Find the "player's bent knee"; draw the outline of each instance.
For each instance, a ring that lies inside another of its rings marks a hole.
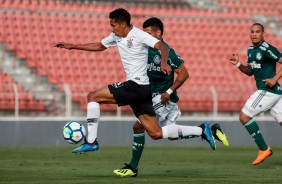
[[[154,140],[162,139],[162,132],[161,132],[157,131],[159,132],[153,132],[147,134]]]
[[[242,124],[244,124],[250,120],[252,118],[242,112],[240,114],[240,118],[239,119]]]
[[[92,102],[95,101],[95,95],[96,97],[95,92],[96,91],[91,91],[93,92],[88,93],[87,98],[88,102]]]
[[[142,126],[143,125],[137,122],[133,125],[133,129],[134,133],[138,133],[146,131],[144,130],[146,129]]]

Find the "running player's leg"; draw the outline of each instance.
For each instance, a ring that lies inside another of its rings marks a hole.
[[[209,124],[208,123],[204,123],[199,126],[191,126],[177,125],[176,122],[179,117],[180,117],[181,113],[180,109],[179,109],[177,104],[171,101],[165,105],[166,106],[160,104],[161,101],[159,96],[155,96],[152,103],[156,104],[154,107],[158,118],[160,122],[159,122],[162,128],[163,126],[163,130],[168,130],[168,133],[170,130],[166,128],[169,127],[173,130],[176,128],[177,129],[179,134],[176,138],[172,137],[168,137],[170,140],[185,139],[197,137],[201,136],[204,139],[209,143],[212,149],[215,149],[215,142],[213,138],[211,128]]]
[[[130,162],[124,167],[120,169],[117,169],[113,171],[116,175],[124,177],[126,176],[133,177],[137,176],[138,170],[138,166],[140,159],[141,158],[145,142],[145,136],[144,132],[145,130],[141,123],[138,121],[136,121],[133,127],[134,134],[133,135],[132,157]],[[175,124],[175,120],[174,122],[170,120],[166,119],[164,119],[164,120],[159,122],[159,125],[164,126],[170,125],[171,124]],[[172,119],[176,120],[179,116],[181,114],[179,110],[177,111],[173,111],[172,115],[170,115],[171,119]],[[162,118],[157,114],[159,120],[163,119]],[[164,111],[162,115],[167,114]],[[201,131],[201,127],[196,127],[199,128]],[[132,108],[136,109],[136,107]],[[137,114],[137,110],[134,111],[136,111]],[[169,111],[172,112],[172,110]]]
[[[132,166],[135,170],[137,170],[140,159],[144,148],[145,142],[145,130],[141,123],[138,121],[136,121],[133,127],[134,134],[133,137],[132,155],[132,158],[128,165]]]
[[[173,102],[169,102],[166,106],[163,106],[156,111],[157,117],[158,117],[160,126],[163,127],[174,124],[178,124],[176,122],[179,117],[181,116],[181,112],[177,104]],[[203,131],[201,127],[197,126],[184,126],[187,127],[187,131],[186,129],[188,135],[186,136],[181,136],[176,139],[171,139],[169,140],[187,139],[201,136]]]
[[[88,132],[88,136],[86,142],[80,147],[74,150],[73,149],[73,153],[81,153],[89,151],[94,151],[99,148],[97,140],[97,135],[98,125],[100,117],[100,104],[118,104],[118,106],[122,106],[127,105],[134,101],[140,97],[146,98],[151,95],[150,90],[150,85],[145,86],[141,86],[136,83],[132,81],[127,81],[125,82],[121,82],[113,83],[108,86],[92,92],[88,94],[88,103],[87,116]],[[143,91],[145,95],[142,97]],[[139,91],[134,90],[139,88]]]
[[[173,138],[167,138],[170,140],[176,140],[187,139],[199,137],[202,135],[202,128],[198,126],[186,126],[189,127],[190,134],[186,136],[181,136],[177,138],[171,139]],[[168,119],[166,119],[160,122],[159,123],[161,127],[163,127],[174,124],[179,125],[174,121],[172,121]]]
[[[252,119],[253,117],[262,112],[269,110],[279,99],[279,95],[260,90],[259,90],[252,94],[251,96],[247,101],[242,110],[240,114],[240,120],[243,125],[254,140],[258,147],[259,147],[259,151],[257,159],[251,164],[256,165],[264,161],[264,159],[271,155],[272,151],[265,141],[261,133],[258,125],[254,119]]]
[[[212,136],[216,139],[223,143],[225,147],[226,146],[229,146],[229,142],[227,137],[218,123],[216,123],[211,126],[211,128]],[[190,135],[186,136],[179,137],[176,139],[169,139],[172,140],[187,139],[200,137],[206,137],[202,134],[206,131],[203,131],[202,129],[203,124],[199,126],[188,126],[190,131]],[[159,123],[161,126],[162,127],[173,124],[176,124],[176,121],[172,121],[169,119],[165,119],[159,122]],[[202,131],[199,131],[200,130]],[[208,142],[209,144],[209,141]]]
[[[89,143],[93,143],[95,140],[97,136],[98,122],[99,124],[100,114],[100,104],[114,104],[117,102],[116,101],[113,96],[113,94],[111,94],[108,87],[107,86],[105,87],[100,89],[96,91],[90,92],[87,97],[88,101],[87,114],[87,120],[88,130],[88,136],[87,140]]]
[[[148,134],[153,140],[162,139],[163,137],[162,128],[158,125],[158,121],[156,117],[157,116],[151,116],[147,114],[143,114],[138,117],[138,118],[144,128]],[[164,137],[167,138],[169,137]]]
[[[137,120],[133,126],[133,130],[134,132],[133,136],[132,155],[131,161],[127,164],[123,168],[114,170],[113,172],[117,175],[123,177],[127,176],[128,177],[136,177],[138,173],[138,165],[141,158],[145,143],[145,130],[141,123],[138,121]]]
[[[187,136],[191,134],[189,126],[178,125],[174,124],[162,127],[162,128],[158,125],[157,120],[157,118],[145,114],[139,116],[139,119],[144,127],[149,136],[154,140],[167,138],[172,139],[178,139],[179,137],[183,137]],[[204,135],[203,137],[210,145],[213,150],[215,150],[215,143],[212,134],[210,126],[208,123],[204,123],[201,128],[200,130],[202,135]]]
[[[164,128],[163,129],[167,130],[167,127],[173,127],[170,129],[176,129],[178,132],[178,128],[180,128],[180,132],[183,132],[184,134],[176,135],[176,137],[172,137],[169,135],[165,136],[165,138],[169,138],[170,140],[174,140],[186,138],[190,137],[199,136],[202,134],[202,128],[195,126],[185,126],[177,125],[176,123],[177,119],[181,116],[181,112],[177,104],[171,101],[170,101],[166,105],[162,104],[161,98],[161,95],[156,95],[152,100],[154,105],[154,109],[158,118],[159,122],[159,125]],[[174,127],[179,127],[177,128],[172,128]],[[181,129],[182,126],[183,130],[183,131]]]
[[[252,137],[256,143],[260,150],[266,150],[268,146],[265,141],[261,133],[258,125],[255,120],[254,120],[249,116],[243,112],[241,112],[240,115],[240,120],[241,122],[248,132]]]
[[[88,132],[86,141],[83,145],[77,148],[72,151],[74,153],[82,153],[91,151],[95,151],[99,149],[99,147],[97,139],[97,135],[98,127],[100,116],[100,104],[106,103],[109,104],[114,104],[117,102],[116,101],[113,96],[114,95],[110,93],[108,86],[102,88],[95,91],[89,93],[87,97],[88,101],[87,108],[87,128]]]
[[[163,127],[172,124],[176,124],[177,119],[180,117],[181,113],[180,109],[178,107],[177,103],[172,102],[170,101],[164,106],[161,101],[160,95],[156,95],[153,99],[154,108],[157,116],[158,117],[160,126]],[[211,127],[212,133],[212,135],[226,146],[229,146],[229,143],[227,137],[223,131],[218,123],[216,123]],[[206,131],[201,131],[202,128],[198,126],[189,126],[190,134],[191,135],[179,137],[176,139],[186,139],[193,138],[201,136],[203,137],[203,132],[205,132]],[[170,139],[173,140],[175,139]]]

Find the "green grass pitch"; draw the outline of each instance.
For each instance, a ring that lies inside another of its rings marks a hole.
[[[138,183],[155,184],[176,184],[180,183],[201,184],[227,184],[240,183],[238,184],[263,183],[282,183],[282,147],[273,147],[274,154],[260,165],[254,166],[250,164],[256,157],[257,151],[257,147],[218,147],[215,152],[208,147],[145,147],[139,167],[139,175],[135,178],[121,178],[114,175],[112,171],[123,166],[123,163],[129,162],[131,151],[131,147],[108,147],[101,147],[99,151],[78,155],[71,154],[72,147],[0,147],[0,184],[38,184],[42,183],[51,184],[62,184],[71,183],[75,184],[86,183],[88,184],[93,183],[133,184]]]

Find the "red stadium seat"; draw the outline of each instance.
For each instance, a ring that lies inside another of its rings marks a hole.
[[[135,26],[140,27],[146,18],[153,15],[158,15],[163,20],[165,27],[164,39],[184,60],[190,76],[184,87],[178,90],[181,97],[179,104],[182,110],[189,112],[201,111],[206,112],[213,110],[213,99],[210,89],[213,85],[218,93],[219,103],[218,107],[220,111],[230,112],[239,111],[245,100],[255,89],[253,78],[242,75],[239,71],[230,64],[228,60],[230,54],[238,52],[243,63],[247,60],[246,53],[247,47],[251,44],[249,40],[249,27],[252,22],[252,15],[258,15],[273,16],[281,21],[281,2],[277,0],[266,3],[262,0],[255,1],[249,0],[228,1],[224,0],[217,0],[218,9],[208,10],[189,7],[186,1],[161,1],[157,3],[145,3],[141,1],[129,2],[124,2],[123,6],[132,12],[132,21]],[[85,95],[79,95],[94,90],[93,83],[98,86],[125,80],[125,74],[116,48],[99,53],[59,49],[52,46],[59,41],[75,43],[86,43],[98,41],[110,34],[110,27],[107,13],[121,5],[117,3],[91,3],[87,4],[80,1],[75,4],[74,1],[67,2],[51,1],[5,1],[1,2],[0,6],[4,8],[0,13],[0,40],[8,50],[15,51],[18,58],[27,59],[27,66],[33,68],[38,75],[46,76],[49,83],[61,86],[65,83],[69,83],[73,86],[72,91],[76,93],[73,97],[73,102],[79,102],[82,110],[86,109],[86,102]],[[21,108],[32,109],[32,104],[44,108],[43,102],[34,98],[27,100],[21,99]],[[266,25],[267,39],[281,50],[281,38],[271,33]],[[7,103],[12,104],[10,109],[14,109],[12,97],[8,102],[0,97],[0,107]],[[246,96],[235,95],[234,102],[227,94],[238,94],[246,92]],[[104,110],[115,111],[116,106],[103,106]],[[248,87],[238,89],[234,87],[239,82]],[[131,109],[122,108],[125,113]],[[205,86],[204,90],[199,86]],[[191,86],[196,89],[189,89]]]

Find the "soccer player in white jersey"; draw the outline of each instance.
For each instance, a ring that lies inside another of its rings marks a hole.
[[[181,87],[186,80],[188,79],[189,75],[187,70],[182,59],[178,56],[176,54],[173,48],[170,47],[163,39],[164,26],[162,22],[159,18],[155,17],[151,17],[143,23],[143,30],[156,38],[164,43],[168,47],[169,51],[168,63],[172,69],[171,75],[164,75],[160,70],[160,61],[161,55],[158,50],[153,48],[149,48],[148,55],[148,65],[147,72],[150,82],[152,91],[153,105],[161,127],[173,124],[176,124],[177,119],[180,117],[181,113],[180,109],[178,107],[177,103],[179,100],[177,93],[177,89]],[[123,177],[136,177],[138,173],[138,167],[142,154],[145,144],[145,129],[139,121],[136,121],[133,127],[134,134],[133,135],[132,156],[131,161],[122,168],[112,171],[117,175]],[[222,142],[225,146],[229,146],[229,144],[226,135],[222,131],[221,126],[217,123],[211,127],[213,136],[218,140]],[[207,125],[207,121],[199,126],[190,126],[191,135],[184,137],[182,136],[177,139],[187,139],[196,137],[200,137],[202,134],[202,130]],[[173,91],[171,95],[168,89],[170,89]],[[174,81],[174,74],[176,78]]]
[[[114,83],[95,91],[90,92],[87,97],[88,101],[87,112],[87,123],[88,133],[87,138],[81,146],[71,151],[74,153],[81,153],[99,150],[99,145],[97,139],[97,133],[100,116],[100,104],[116,104],[119,106],[130,105],[135,115],[142,124],[150,137],[155,140],[157,139],[168,138],[176,139],[181,136],[187,136],[191,134],[189,127],[177,125],[172,125],[160,127],[153,107],[151,95],[152,95],[148,77],[147,74],[147,68],[148,46],[159,50],[162,56],[161,61],[161,71],[165,74],[169,75],[171,73],[171,69],[167,63],[168,55],[168,50],[165,44],[147,33],[135,27],[130,24],[130,14],[124,9],[120,8],[111,12],[109,15],[112,32],[109,36],[105,38],[100,42],[91,43],[89,44],[77,45],[66,43],[60,43],[56,44],[56,47],[68,49],[75,49],[89,51],[102,51],[113,46],[117,46],[126,74],[126,81]],[[204,138],[206,139],[213,149],[215,149],[215,143],[209,126],[208,125],[204,131]]]
[[[240,116],[240,120],[243,125],[254,140],[259,148],[258,157],[251,163],[254,165],[260,164],[262,162],[268,157],[272,155],[272,150],[265,141],[255,120],[253,120],[253,117],[264,111],[270,110],[270,113],[282,127],[282,89],[278,82],[278,81],[282,76],[282,67],[276,75],[276,63],[282,64],[282,54],[273,46],[268,43],[264,40],[264,26],[259,23],[254,23],[250,29],[250,37],[253,45],[248,48],[248,58],[247,65],[240,64],[239,58],[237,54],[232,54],[230,57],[230,62],[234,65],[238,67],[240,71],[249,76],[254,75],[256,81],[256,85],[258,90],[252,94],[245,104],[241,111]]]

